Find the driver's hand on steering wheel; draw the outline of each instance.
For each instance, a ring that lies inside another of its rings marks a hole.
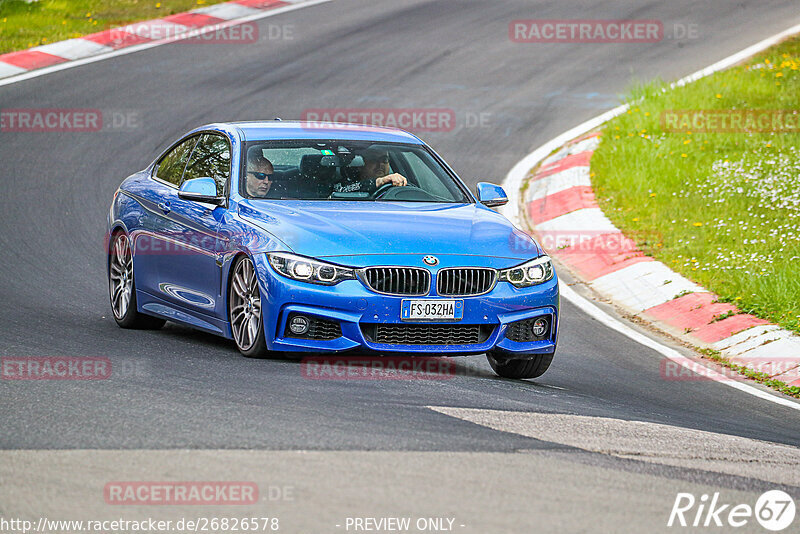
[[[407,186],[407,179],[403,176],[397,173],[394,173],[389,175],[377,178],[375,183],[377,188],[384,184],[390,183],[394,186]]]

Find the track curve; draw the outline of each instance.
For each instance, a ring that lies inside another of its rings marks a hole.
[[[453,109],[459,124],[454,131],[421,134],[471,185],[482,180],[498,182],[518,159],[542,142],[614,105],[631,80],[682,76],[798,22],[800,14],[792,2],[749,0],[699,4],[688,0],[665,2],[542,2],[482,0],[334,1],[256,22],[264,36],[272,25],[291,25],[293,38],[246,45],[171,44],[0,87],[0,108],[83,108],[134,112],[140,125],[129,130],[92,133],[0,133],[0,156],[6,188],[1,200],[0,249],[5,253],[0,269],[0,356],[108,356],[124,373],[104,383],[64,383],[0,382],[1,448],[59,449],[222,448],[354,450],[506,451],[549,448],[547,442],[454,419],[426,407],[443,406],[573,414],[640,420],[800,446],[800,417],[791,412],[714,383],[665,381],[659,377],[659,356],[564,304],[561,345],[551,370],[534,383],[495,379],[483,358],[459,359],[460,377],[430,381],[314,381],[302,379],[296,362],[240,359],[232,343],[173,325],[155,333],[118,330],[109,314],[103,266],[104,219],[113,191],[124,177],[147,164],[166,145],[192,126],[214,121],[299,116],[308,108],[416,107]],[[698,25],[699,38],[639,45],[515,44],[508,40],[508,22],[521,18],[655,19]],[[466,118],[483,114],[490,121],[486,127],[465,127]]]

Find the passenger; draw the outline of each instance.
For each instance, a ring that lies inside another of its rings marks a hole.
[[[260,149],[248,151],[247,165],[246,190],[249,196],[256,198],[267,198],[273,183],[272,179],[274,174],[274,169],[272,164],[268,159],[263,156]]]
[[[384,184],[391,183],[395,186],[403,186],[407,185],[407,179],[399,173],[390,173],[389,159],[388,152],[384,149],[369,148],[362,153],[364,165],[358,168],[358,172],[357,176],[349,180],[342,180],[334,185],[334,192],[368,192],[372,193]]]

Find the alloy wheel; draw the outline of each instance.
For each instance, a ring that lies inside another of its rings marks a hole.
[[[252,347],[256,341],[258,336],[261,318],[261,303],[257,280],[254,267],[249,258],[244,258],[236,264],[232,280],[230,311],[231,324],[235,341],[240,350],[246,351]]]
[[[130,246],[128,237],[123,234],[118,234],[114,242],[110,264],[110,273],[111,295],[112,310],[116,318],[121,320],[126,316],[130,304],[133,286],[133,264]]]

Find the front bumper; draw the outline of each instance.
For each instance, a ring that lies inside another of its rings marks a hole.
[[[424,297],[407,297],[383,295],[369,290],[359,280],[348,280],[333,286],[323,286],[291,280],[276,273],[262,254],[254,258],[261,288],[263,317],[267,348],[274,352],[341,352],[354,350],[381,353],[460,355],[479,354],[494,350],[511,359],[554,352],[557,343],[559,319],[559,297],[557,276],[541,285],[519,290],[507,282],[499,282],[490,293],[473,297],[456,297],[464,301],[464,315],[460,321],[400,321],[401,300],[409,298],[439,299],[434,293]],[[395,344],[375,342],[370,336],[375,324],[384,325],[394,324],[483,325],[482,331],[488,333],[479,343],[449,344]],[[287,336],[287,319],[294,313],[335,322],[341,326],[341,336],[330,340],[309,339]],[[510,323],[549,315],[550,328],[547,337],[543,340],[520,342],[509,339],[506,335]]]

